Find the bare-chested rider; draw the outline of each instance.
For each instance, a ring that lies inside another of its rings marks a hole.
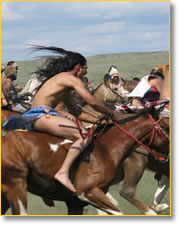
[[[60,54],[60,56],[53,57],[47,60],[45,68],[39,69],[36,73],[47,78],[37,92],[34,98],[32,103],[31,110],[36,109],[40,107],[44,109],[48,114],[44,114],[35,120],[33,127],[38,131],[46,132],[57,136],[66,138],[74,141],[73,145],[70,148],[62,166],[59,170],[53,177],[73,192],[76,192],[76,190],[71,182],[69,178],[69,171],[71,166],[73,162],[85,148],[89,143],[91,139],[83,139],[80,134],[78,129],[71,128],[72,126],[77,128],[77,124],[72,120],[68,118],[63,117],[63,112],[61,116],[55,115],[50,113],[55,109],[59,102],[63,102],[65,97],[67,97],[71,90],[75,90],[87,103],[97,111],[107,115],[113,115],[113,119],[116,120],[118,119],[118,115],[110,110],[102,103],[94,98],[87,90],[81,80],[86,73],[88,68],[86,60],[81,54],[75,52],[67,51],[63,49],[54,47],[42,47],[36,46],[36,50],[44,50],[51,51],[55,53]],[[82,127],[82,132],[87,134],[87,131]],[[68,126],[70,127],[63,127]]]
[[[21,95],[18,94],[16,90],[16,88],[13,82],[17,77],[17,64],[14,61],[9,61],[15,63],[9,64],[11,65],[6,66],[2,80],[2,94],[1,98],[2,102],[2,106],[1,107],[5,109],[18,112],[23,113],[29,109],[29,107],[25,105],[21,99],[22,98],[28,94],[28,93]]]

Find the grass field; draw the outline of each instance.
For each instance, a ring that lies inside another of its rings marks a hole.
[[[46,207],[40,197],[32,195],[33,194],[28,193],[28,215],[65,215],[67,214],[67,210],[66,205],[62,202],[56,201],[55,203],[55,207]],[[143,177],[138,186],[137,191],[138,197],[144,202],[148,204],[152,203],[154,193],[156,189],[157,185],[157,181],[154,178],[154,173],[147,171],[146,171],[143,176]],[[120,184],[111,187],[110,190],[111,195],[119,202],[122,211],[123,211],[124,215],[142,215],[142,213],[131,204],[120,196],[118,192]],[[97,215],[96,209],[94,207],[90,206],[89,205],[87,214],[85,215]],[[170,192],[168,191],[165,197],[169,204],[170,200]],[[160,215],[170,215],[170,211],[169,209],[165,211]],[[6,215],[12,214],[10,210],[9,209]]]

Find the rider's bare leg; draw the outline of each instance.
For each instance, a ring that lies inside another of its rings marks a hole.
[[[80,139],[76,140],[69,150],[67,155],[63,163],[63,164],[59,170],[54,176],[54,178],[64,185],[70,190],[73,192],[76,192],[76,190],[71,182],[69,178],[69,171],[71,166],[74,161],[85,148],[89,143],[91,139],[84,139],[84,141],[81,137]]]
[[[69,171],[71,166],[74,161],[79,155],[87,146],[89,143],[91,139],[90,138],[86,139],[83,139],[80,134],[78,129],[76,123],[66,118],[60,117],[58,116],[46,115],[39,118],[39,119],[35,121],[34,126],[38,131],[42,131],[45,132],[68,139],[69,139],[75,142],[73,144],[70,148],[62,166],[54,176],[55,179],[57,180],[73,192],[76,192],[76,190],[71,182],[69,178]],[[83,133],[87,133],[87,131],[83,128],[81,128]],[[65,126],[71,126],[69,127],[63,127]],[[74,128],[69,128],[72,127]]]

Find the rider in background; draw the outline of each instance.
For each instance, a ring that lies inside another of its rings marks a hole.
[[[18,95],[14,84],[13,81],[16,80],[17,76],[17,70],[11,65],[7,65],[4,72],[4,76],[2,80],[2,96],[1,98],[2,108],[5,109],[18,112],[23,113],[29,109],[25,104],[23,104],[21,100],[24,96],[24,95],[22,96]]]
[[[110,85],[111,88],[114,89],[119,89],[122,85],[120,81],[120,78],[119,73],[116,66],[115,65],[111,65],[109,68],[108,73],[110,77],[109,78],[111,84]]]
[[[89,90],[89,91],[92,95],[94,90],[93,87],[91,86],[91,82],[90,84],[88,77],[84,76],[83,78],[83,82],[87,90]]]
[[[128,96],[131,97],[133,97],[132,104],[132,105],[137,106],[143,106],[147,101],[150,102],[156,101],[159,100],[160,96],[161,88],[163,83],[164,77],[163,75],[156,72],[155,69],[153,69],[150,74],[142,78],[138,85],[135,88]]]

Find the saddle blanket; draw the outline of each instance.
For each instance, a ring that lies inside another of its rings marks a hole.
[[[61,115],[54,111],[54,109],[48,106],[38,106],[40,107],[30,109],[30,110],[26,112],[22,115],[11,115],[11,116],[8,121],[5,122],[2,126],[2,127],[6,129],[13,130],[21,129],[31,131],[36,131],[33,125],[34,121],[41,117],[42,116],[46,114],[55,115],[53,116],[58,116],[62,117]]]
[[[138,114],[143,113],[147,113],[147,110],[151,110],[153,108],[157,111],[160,116],[164,116],[169,118],[169,99],[165,99],[161,100],[152,102],[149,102],[147,101],[144,106],[140,106],[126,105],[115,104],[115,111],[119,112],[117,113],[123,113],[121,114],[128,113],[136,113]]]

